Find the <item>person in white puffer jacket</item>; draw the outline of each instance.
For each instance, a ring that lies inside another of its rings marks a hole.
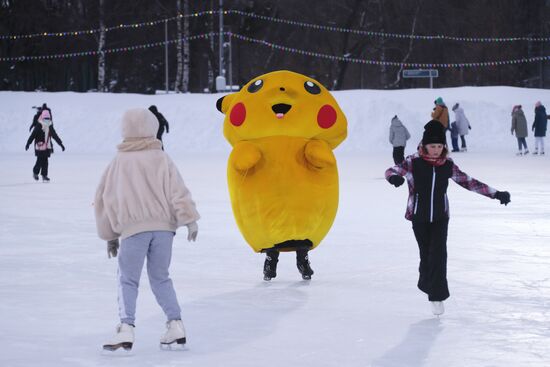
[[[405,159],[404,152],[406,145],[407,140],[410,139],[411,136],[408,130],[398,117],[396,115],[392,118],[389,133],[389,140],[393,147],[393,159],[395,164],[399,164]]]
[[[161,339],[161,346],[186,344],[186,337],[181,317],[181,312],[173,285],[168,272],[171,259],[173,237],[178,227],[188,226],[188,241],[195,241],[198,233],[197,221],[200,217],[192,197],[174,163],[162,149],[162,143],[156,137],[159,123],[153,113],[145,109],[132,109],[125,112],[122,119],[122,132],[123,142],[117,146],[118,152],[105,171],[97,188],[94,204],[97,229],[99,237],[107,242],[108,258],[118,256],[118,298],[120,323],[113,339],[103,345],[104,350],[115,351],[120,348],[130,351],[134,342],[135,313],[140,275],[147,257],[147,272],[152,290],[167,319],[167,332]]]

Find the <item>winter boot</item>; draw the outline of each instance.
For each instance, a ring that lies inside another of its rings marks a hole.
[[[435,316],[439,316],[445,313],[444,305],[443,301],[431,301],[432,312]]]
[[[279,252],[275,250],[271,250],[266,252],[266,258],[264,263],[264,267],[263,271],[264,275],[264,279],[265,281],[269,281],[273,278],[275,278],[277,274],[276,273],[279,254]]]
[[[39,178],[38,174],[33,173],[33,177],[36,182],[37,180],[38,182]]]
[[[186,338],[185,329],[181,320],[171,320],[166,323],[167,332],[162,336],[160,341],[160,345],[162,349],[170,349],[172,344],[176,344],[178,346],[182,347],[186,342]]]
[[[108,343],[103,345],[103,349],[109,351],[115,351],[122,347],[124,350],[129,351],[131,350],[134,342],[134,326],[126,323],[122,323],[117,326],[116,330],[116,334]]]
[[[296,254],[297,258],[297,267],[304,280],[310,280],[312,275],[314,274],[314,272],[311,267],[310,264],[308,254],[308,250],[297,250]]]
[[[51,181],[50,180],[47,176],[42,176],[43,183],[44,182],[46,183]]]

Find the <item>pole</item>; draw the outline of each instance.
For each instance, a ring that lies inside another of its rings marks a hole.
[[[430,89],[433,89],[433,78],[431,74],[431,71],[430,73]]]
[[[223,0],[219,0],[219,72],[218,76],[225,76],[224,67],[223,68],[224,63],[223,58]]]
[[[169,21],[165,20],[165,88],[167,95],[169,92],[169,75],[168,56],[168,22]]]
[[[230,35],[228,42],[229,60],[228,59],[229,69],[229,73],[228,78],[229,76],[229,82],[230,90],[231,92],[233,87],[232,76],[232,38]]]

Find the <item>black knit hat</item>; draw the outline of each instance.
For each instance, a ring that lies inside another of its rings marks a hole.
[[[433,144],[441,144],[446,145],[446,141],[445,130],[444,126],[437,120],[430,120],[424,127],[424,131],[422,139],[422,145]]]

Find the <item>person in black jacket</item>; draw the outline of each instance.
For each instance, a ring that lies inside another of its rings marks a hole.
[[[25,150],[29,149],[31,143],[34,141],[35,154],[37,158],[35,165],[33,168],[33,178],[38,181],[38,175],[41,174],[44,182],[49,182],[48,173],[48,159],[53,151],[51,140],[53,138],[62,149],[65,152],[65,148],[61,140],[57,134],[52,124],[51,116],[48,110],[43,109],[38,119],[38,125],[36,125],[26,143]]]
[[[169,125],[167,121],[164,116],[160,113],[155,105],[150,105],[149,109],[156,117],[159,123],[159,127],[157,133],[157,139],[161,140],[162,143],[162,136],[164,132],[165,128],[166,129],[166,133],[169,133]]]
[[[409,189],[409,196],[405,218],[411,220],[414,233],[419,247],[420,257],[418,288],[427,294],[432,306],[432,310],[435,315],[440,315],[444,313],[443,301],[450,296],[447,279],[447,251],[446,246],[449,217],[449,206],[447,195],[448,180],[451,179],[466,189],[494,199],[498,199],[501,204],[507,205],[510,201],[510,194],[505,191],[501,192],[469,176],[460,170],[456,164],[447,156],[447,151],[444,127],[437,120],[432,120],[425,125],[422,141],[416,153],[408,157],[401,163],[386,170],[385,175],[387,181],[396,187],[402,186],[406,177]]]

